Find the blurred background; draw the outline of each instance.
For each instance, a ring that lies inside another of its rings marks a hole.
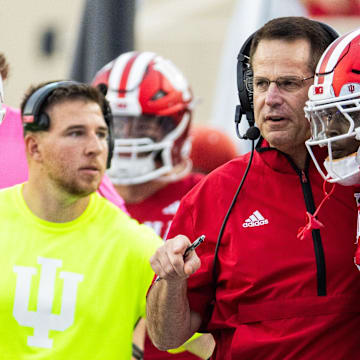
[[[360,0],[74,0],[51,1],[45,0],[22,1],[18,0],[1,0],[0,25],[1,42],[0,51],[4,53],[11,65],[9,78],[5,83],[5,101],[9,106],[18,107],[25,91],[31,85],[43,81],[70,78],[83,81],[90,81],[98,69],[123,52],[135,49],[153,51],[170,59],[184,72],[198,101],[194,119],[195,124],[206,124],[219,128],[235,139],[234,120],[234,110],[237,103],[236,74],[236,57],[242,44],[247,37],[270,18],[289,15],[305,15],[330,24],[341,34],[360,26]],[[248,144],[244,141],[237,141],[239,153],[248,151]],[[245,129],[245,120],[240,126]]]

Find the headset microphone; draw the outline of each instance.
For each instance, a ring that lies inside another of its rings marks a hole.
[[[254,121],[249,121],[249,118],[248,120],[249,124],[251,124],[244,135],[241,135],[239,131],[239,125],[241,121],[242,112],[241,110],[241,106],[237,104],[235,114],[236,133],[239,139],[248,140],[253,140],[253,141],[259,138],[260,136],[260,130],[254,125]]]
[[[260,136],[260,131],[257,127],[253,126],[249,128],[248,129],[243,137],[244,139],[255,140],[259,138]]]

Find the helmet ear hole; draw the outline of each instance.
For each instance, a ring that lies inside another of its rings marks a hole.
[[[156,92],[151,98],[152,101],[157,100],[161,98],[162,98],[168,94],[165,91],[161,90],[160,90]]]

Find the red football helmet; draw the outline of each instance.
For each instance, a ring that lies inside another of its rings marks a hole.
[[[191,135],[192,145],[190,155],[193,165],[193,171],[207,174],[221,165],[235,158],[238,154],[235,143],[223,132],[215,128],[204,126],[196,126],[191,128],[190,135]]]
[[[358,150],[360,142],[360,28],[335,40],[327,49],[322,56],[317,66],[314,83],[309,90],[309,100],[306,104],[305,109],[306,116],[310,122],[312,137],[306,141],[306,145],[321,175],[329,182],[338,182],[345,185],[354,184],[360,182],[360,158]],[[313,145],[327,146],[329,155],[323,164],[325,169],[320,166],[313,153],[312,149]]]
[[[191,169],[191,162],[188,158],[190,149],[188,134],[191,120],[193,95],[186,79],[173,63],[151,52],[126,52],[102,68],[96,75],[93,81],[93,86],[104,82],[108,87],[107,98],[110,104],[114,118],[114,129],[115,147],[111,167],[107,173],[114,184],[134,184],[146,182],[156,178],[170,180],[174,180],[179,176],[169,175],[174,167],[183,162],[187,163],[180,175],[181,177]]]

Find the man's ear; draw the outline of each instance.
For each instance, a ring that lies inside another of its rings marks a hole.
[[[41,145],[41,134],[39,133],[30,133],[26,134],[24,139],[25,145],[26,155],[27,153],[28,158],[38,162],[42,160]]]

